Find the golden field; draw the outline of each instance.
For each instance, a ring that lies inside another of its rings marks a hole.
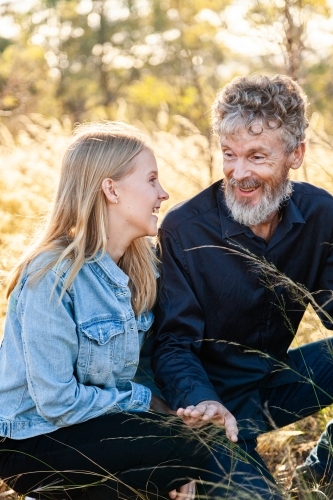
[[[22,128],[15,140],[5,126],[0,124],[0,157],[1,165],[0,188],[0,326],[2,331],[6,309],[5,289],[6,277],[14,262],[23,251],[36,228],[46,213],[57,183],[58,174],[63,152],[71,134],[71,124],[44,118],[40,115],[33,114],[22,118]],[[190,197],[222,176],[222,158],[215,139],[211,140],[202,135],[190,122],[180,117],[175,117],[172,128],[168,130],[151,129],[149,133],[158,161],[161,183],[170,195],[169,201],[164,204],[162,216],[173,205]],[[271,433],[262,437],[259,444],[260,450],[278,480],[288,485],[295,464],[300,463],[323,428],[326,420],[333,417],[333,409],[322,410],[318,416],[308,418],[285,429]],[[312,118],[307,136],[307,152],[304,164],[298,171],[293,172],[293,179],[312,183],[333,193],[333,139],[325,134],[319,115],[315,114]],[[295,341],[296,346],[312,340],[329,336],[329,332],[322,327],[313,310],[309,309],[302,322]]]

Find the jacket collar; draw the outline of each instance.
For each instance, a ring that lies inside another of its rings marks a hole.
[[[129,278],[118,266],[113,260],[107,252],[100,250],[92,260],[87,263],[92,266],[95,272],[101,277],[118,285],[123,287],[128,285]]]

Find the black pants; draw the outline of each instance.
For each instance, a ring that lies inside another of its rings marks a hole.
[[[83,423],[60,429],[49,434],[21,440],[4,439],[0,444],[0,477],[18,492],[39,499],[78,499],[107,500],[122,498],[136,498],[139,492],[149,498],[169,498],[167,492],[193,479],[197,479],[208,458],[208,451],[193,431],[184,426],[180,420],[176,418],[148,413],[117,413],[95,418]]]
[[[332,338],[311,343],[289,351],[290,355],[293,359],[298,372],[302,377],[302,381],[283,385],[272,388],[262,388],[260,392],[262,404],[265,415],[267,431],[286,426],[314,413],[333,403],[333,391]],[[208,497],[222,498],[226,500],[234,500],[235,498],[257,500],[279,500],[284,497],[275,483],[273,478],[256,450],[256,439],[244,441],[240,439],[237,446],[245,454],[245,459],[240,458],[235,446],[235,453],[227,453],[216,445],[214,453],[207,466],[211,473],[206,480],[210,478],[211,486]],[[333,444],[331,441],[330,452],[322,453],[317,456],[316,465],[324,470],[327,466],[326,460],[332,460],[332,452]]]
[[[208,498],[277,500],[283,497],[270,474],[255,449],[256,440],[239,441],[238,445],[229,445],[223,433],[217,432],[215,437],[211,435],[203,436],[181,424],[180,420],[146,413],[136,414],[116,414],[93,419],[85,423],[61,429],[48,435],[17,441],[6,439],[0,446],[0,477],[5,478],[13,477],[12,481],[7,481],[16,491],[38,497],[30,492],[42,487],[41,498],[103,500],[121,498],[136,497],[136,490],[151,498],[159,496],[168,498],[167,492],[187,482],[191,478],[204,480],[199,486],[200,493]],[[332,358],[327,341],[318,341],[290,351],[299,372],[305,378],[300,382],[261,390],[262,405],[267,415],[267,430],[283,427],[317,411],[333,403],[333,381]],[[67,494],[47,494],[51,487],[53,492],[57,486],[62,489],[67,488]],[[200,445],[202,439],[208,444],[208,448]],[[88,484],[85,494],[81,488]]]

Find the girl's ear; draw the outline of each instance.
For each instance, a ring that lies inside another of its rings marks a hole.
[[[109,178],[107,178],[102,181],[102,189],[107,199],[110,203],[114,203],[117,204],[118,202],[118,197],[115,191],[115,181]]]

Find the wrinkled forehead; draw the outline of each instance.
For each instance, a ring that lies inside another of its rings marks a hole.
[[[237,142],[243,141],[244,142],[266,143],[267,139],[271,142],[273,140],[276,147],[286,149],[288,145],[288,138],[284,132],[283,128],[275,121],[264,122],[262,119],[255,119],[250,123],[245,119],[232,122],[230,121],[225,123],[221,122],[219,137],[221,145],[228,139]]]
[[[227,136],[239,134],[243,130],[247,131],[250,135],[258,135],[262,134],[265,130],[276,131],[281,130],[281,123],[277,120],[265,120],[260,117],[252,117],[245,115],[240,115],[230,116],[230,115],[223,118],[220,123],[219,128],[219,136]]]
[[[230,139],[234,141],[256,141],[254,140],[262,141],[274,139],[282,144],[284,142],[284,138],[281,134],[281,130],[274,128],[264,128],[258,124],[249,130],[248,128],[242,127],[232,130],[228,133],[223,134],[219,135],[220,143]]]

